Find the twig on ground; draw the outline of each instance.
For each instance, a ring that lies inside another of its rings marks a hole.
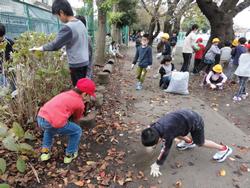
[[[31,163],[28,163],[30,166],[36,178],[38,183],[40,183],[40,179],[39,179],[37,171],[35,169]]]

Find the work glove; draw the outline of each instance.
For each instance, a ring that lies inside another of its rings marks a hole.
[[[217,83],[219,84],[215,84],[220,87],[221,85],[222,87],[223,83]]]
[[[216,85],[212,84],[210,84],[210,88],[213,89],[217,88],[216,87]]]
[[[159,177],[161,174],[162,176],[162,174],[159,169],[161,167],[157,164],[155,163],[151,165],[151,170],[150,175],[152,175],[154,177]]]
[[[135,64],[132,64],[131,66],[131,70],[134,68]]]
[[[151,68],[151,66],[149,66],[145,69],[150,70]]]
[[[162,53],[157,53],[156,56],[157,59],[160,59],[162,57]]]
[[[43,46],[39,47],[34,47],[28,50],[31,51],[44,51],[43,48]]]

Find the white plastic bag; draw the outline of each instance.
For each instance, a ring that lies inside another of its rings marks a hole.
[[[171,93],[173,93],[187,95],[189,94],[188,88],[189,76],[189,72],[180,72],[174,71],[173,70],[172,75],[168,88],[164,91]]]

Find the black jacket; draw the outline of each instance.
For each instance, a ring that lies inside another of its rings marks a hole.
[[[182,109],[184,110],[180,110],[173,112],[169,113],[160,118],[158,121],[151,125],[151,127],[156,129],[162,139],[163,139],[164,145],[163,149],[160,155],[157,160],[157,165],[162,165],[166,159],[167,157],[173,141],[175,137],[181,136],[185,136],[192,131],[196,130],[196,125],[202,121],[202,117],[197,113],[191,110],[187,109]]]

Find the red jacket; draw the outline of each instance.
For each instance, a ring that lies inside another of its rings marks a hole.
[[[73,119],[76,121],[82,117],[83,116],[84,108],[85,108],[83,100],[81,95],[72,90],[71,90],[57,95],[49,101],[42,107],[41,108],[38,113],[38,116],[43,118],[48,121],[51,125],[52,127],[57,128],[61,128],[65,126],[68,121],[69,117],[73,115]]]
[[[195,55],[195,59],[202,59],[203,56],[205,52],[205,46],[201,43],[198,44],[198,45],[200,48],[200,50],[196,51]]]

